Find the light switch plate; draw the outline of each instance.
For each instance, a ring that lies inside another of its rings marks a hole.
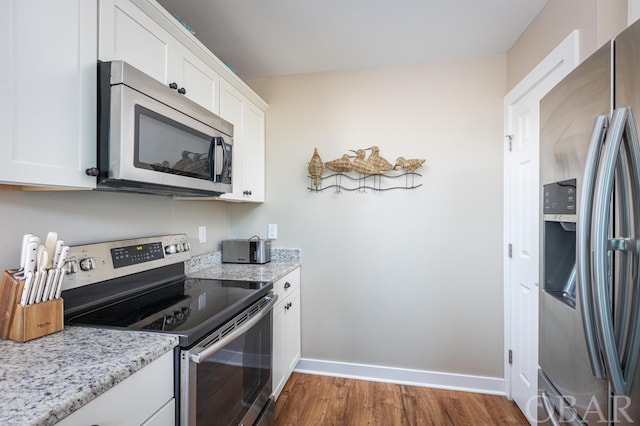
[[[206,226],[199,226],[198,230],[198,234],[199,242],[201,243],[205,243],[206,241]]]

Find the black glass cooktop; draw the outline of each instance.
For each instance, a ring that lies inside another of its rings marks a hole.
[[[156,331],[179,335],[181,346],[189,346],[219,327],[255,302],[269,293],[272,288],[272,282],[262,282],[233,281],[187,278],[176,282],[169,283],[124,299],[117,300],[72,316],[65,318],[65,323],[71,325],[85,325],[124,328],[135,330]]]

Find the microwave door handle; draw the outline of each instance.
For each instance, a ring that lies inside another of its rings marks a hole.
[[[224,138],[219,136],[213,138],[210,147],[210,156],[209,156],[211,175],[211,180],[215,182],[222,182],[222,175],[224,171],[224,165],[226,164],[227,156],[226,150],[224,148],[225,143]],[[219,158],[220,154],[222,158]]]
[[[226,176],[224,176],[226,172],[225,171],[226,166],[228,161],[229,152],[226,148],[226,144],[224,138],[219,136],[218,141],[218,146],[220,146],[220,150],[222,154],[222,160],[223,161],[219,162],[220,168],[219,173],[220,177],[220,181],[223,181]]]
[[[593,307],[593,299],[590,282],[591,282],[590,231],[592,219],[593,195],[595,184],[595,179],[602,148],[608,125],[608,115],[600,115],[595,120],[584,172],[583,182],[578,213],[577,244],[577,292],[581,306],[581,315],[592,372],[596,378],[605,378],[606,374],[597,340],[597,335]]]
[[[216,162],[215,160],[217,141],[218,137],[213,137],[210,142],[208,156],[208,163],[210,176],[209,177],[211,181],[216,182],[216,175],[215,166]]]

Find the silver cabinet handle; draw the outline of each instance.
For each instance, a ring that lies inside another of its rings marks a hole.
[[[600,115],[595,120],[585,167],[578,213],[577,244],[577,276],[578,296],[581,307],[581,317],[591,366],[594,376],[601,379],[605,377],[605,370],[597,340],[595,320],[593,310],[593,301],[590,283],[591,279],[591,271],[590,248],[593,196],[596,174],[601,151],[608,124],[608,115]]]

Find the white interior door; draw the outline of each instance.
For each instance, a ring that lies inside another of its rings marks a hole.
[[[575,30],[505,97],[505,133],[508,137],[505,149],[505,180],[504,184],[505,202],[505,271],[505,394],[516,402],[531,423],[536,424],[537,397],[538,343],[539,224],[541,219],[539,208],[539,100],[578,64],[578,34]]]
[[[511,113],[512,125],[510,163],[511,184],[509,196],[511,207],[510,233],[511,237],[510,261],[511,311],[512,318],[511,337],[511,361],[512,397],[531,422],[536,420],[529,414],[528,403],[537,395],[538,315],[538,296],[539,198],[538,194],[539,180],[539,100],[532,91],[513,105]]]

